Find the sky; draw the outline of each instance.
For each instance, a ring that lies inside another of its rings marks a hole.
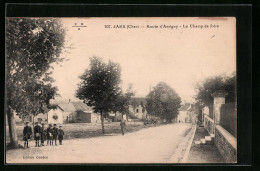
[[[79,77],[89,66],[89,61],[90,57],[95,56],[101,57],[106,61],[111,60],[120,64],[122,68],[122,73],[121,77],[122,81],[121,86],[125,91],[129,84],[132,84],[137,97],[144,97],[150,92],[150,87],[154,87],[158,82],[164,82],[174,89],[182,99],[183,102],[193,102],[196,94],[194,87],[196,83],[199,83],[208,77],[223,74],[229,75],[236,70],[236,18],[171,18],[61,18],[63,25],[67,30],[66,37],[66,45],[61,55],[68,60],[54,66],[53,78],[57,81],[53,85],[58,87],[61,98],[56,99],[76,101],[75,94],[77,86],[80,81]],[[125,28],[113,28],[114,25],[120,25]],[[105,25],[111,25],[111,28],[105,28]],[[76,26],[87,26],[85,27],[74,27]]]

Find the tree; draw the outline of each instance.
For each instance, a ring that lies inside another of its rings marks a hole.
[[[53,79],[51,77],[51,63],[58,63],[64,60],[59,56],[64,46],[65,32],[59,19],[36,19],[22,18],[7,18],[6,23],[6,98],[6,109],[8,121],[10,138],[10,143],[9,145],[15,148],[18,147],[18,143],[14,115],[15,112],[21,115],[31,114],[35,114],[41,110],[43,103],[48,103],[49,99],[56,95],[57,88],[52,86]]]
[[[230,76],[223,76],[223,75],[212,77],[206,78],[201,84],[197,84],[196,88],[198,93],[197,94],[196,99],[200,106],[204,106],[204,105],[208,106],[213,103],[213,98],[211,95],[216,91],[224,91],[228,93],[227,97],[226,98],[226,102],[235,102],[236,96],[235,90],[236,88],[236,76],[234,73]]]
[[[136,107],[137,109],[139,105],[138,102],[134,99],[130,101],[132,102],[130,103],[134,111],[136,110]]]
[[[115,109],[115,105],[117,104],[118,100],[122,94],[121,90],[119,86],[121,81],[120,77],[121,71],[120,65],[111,61],[105,63],[101,58],[95,57],[90,58],[90,65],[89,69],[86,69],[84,73],[80,77],[81,81],[76,92],[76,97],[80,99],[85,101],[89,106],[93,106],[94,112],[101,114],[102,130],[103,134],[105,133],[104,126],[104,119],[108,114],[109,112],[113,112]]]
[[[181,99],[174,89],[173,89],[165,83],[163,82],[161,82],[157,84],[153,89],[147,96],[147,103],[146,108],[148,113],[153,115],[154,116],[159,117],[162,119],[166,119],[166,120],[168,123],[172,121],[172,119],[176,117],[178,114],[178,110],[181,106]]]
[[[132,98],[135,94],[132,89],[132,85],[129,85],[129,86],[126,91],[127,92],[123,93],[122,90],[119,95],[117,97],[113,106],[115,107],[113,107],[113,111],[115,114],[116,117],[116,112],[118,112],[122,114],[122,118],[125,113],[127,117],[130,114],[129,107],[131,103]]]

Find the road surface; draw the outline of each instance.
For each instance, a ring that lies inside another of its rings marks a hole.
[[[144,129],[139,131],[125,134],[124,136],[120,135],[106,135],[101,137],[81,139],[64,140],[63,145],[53,146],[36,147],[32,146],[33,142],[31,140],[31,148],[25,149],[7,150],[6,155],[6,162],[9,163],[171,163],[171,159],[177,157],[173,155],[179,155],[178,148],[189,135],[192,125],[187,123],[175,123],[177,124],[172,124]]]

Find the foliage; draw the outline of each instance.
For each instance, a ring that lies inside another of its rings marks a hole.
[[[234,73],[233,75],[229,77],[220,75],[221,76],[210,77],[204,80],[205,81],[201,83],[203,84],[197,84],[197,86],[196,88],[198,92],[196,97],[197,103],[199,103],[201,105],[206,105],[208,106],[213,103],[213,98],[211,95],[216,91],[224,91],[228,93],[227,97],[226,98],[226,103],[233,102],[235,102],[235,98],[236,80],[236,76]]]
[[[181,99],[174,89],[173,89],[165,83],[163,82],[159,82],[148,95],[147,98],[147,103],[146,108],[148,113],[154,116],[159,117],[162,119],[166,119],[168,123],[169,122],[178,115],[178,110],[181,106]]]
[[[60,62],[63,60],[60,56],[64,43],[65,32],[59,20],[55,19],[45,19],[13,18],[7,18],[6,25],[6,68],[7,70],[6,75],[7,107],[8,112],[16,111],[17,113],[24,114],[35,114],[40,112],[43,103],[49,103],[49,99],[54,97],[56,94],[57,88],[52,86],[53,80],[50,75],[51,64]]]
[[[131,106],[132,106],[134,110],[138,107],[139,104],[138,103],[134,98],[131,102]]]
[[[105,63],[101,58],[95,57],[90,58],[90,66],[80,77],[81,81],[76,92],[76,97],[80,99],[85,101],[89,106],[93,106],[94,112],[101,114],[102,128],[104,134],[104,129],[103,120],[104,116],[107,116],[109,112],[114,112],[112,111],[118,110],[118,106],[121,106],[117,103],[122,99],[124,99],[119,85],[121,81],[120,77],[121,71],[120,65],[111,61]]]
[[[129,85],[128,90],[127,88],[126,93],[124,93],[120,92],[120,93],[117,97],[113,105],[113,111],[114,113],[119,112],[123,115],[124,114],[128,115],[130,114],[129,107],[131,103],[131,100],[132,98],[135,94],[132,89],[132,85]]]
[[[7,113],[10,138],[10,145],[14,147],[18,147],[18,143],[14,116],[14,112],[18,113],[21,116],[42,112],[42,108],[44,103],[48,104],[50,99],[57,95],[57,88],[52,86],[53,79],[50,77],[52,68],[51,64],[63,61],[60,55],[64,46],[65,32],[62,25],[58,19],[20,18],[7,18],[6,21],[6,98]]]

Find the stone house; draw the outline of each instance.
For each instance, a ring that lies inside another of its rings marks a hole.
[[[147,112],[145,108],[145,107],[147,103],[146,98],[133,98],[131,102],[131,105],[129,107],[130,113],[132,114],[139,119],[141,119],[146,118],[147,114]]]

